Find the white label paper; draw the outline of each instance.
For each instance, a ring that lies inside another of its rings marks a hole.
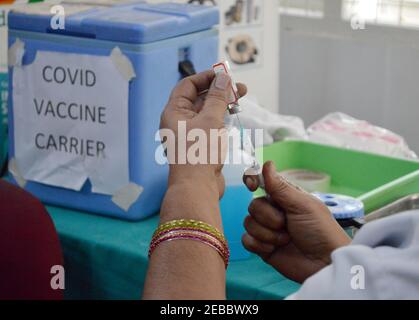
[[[109,56],[99,56],[38,51],[34,62],[26,66],[13,68],[13,99],[15,156],[18,167],[24,179],[79,191],[88,178],[92,182],[92,192],[111,195],[129,183],[128,136],[128,104],[129,82],[120,72]]]

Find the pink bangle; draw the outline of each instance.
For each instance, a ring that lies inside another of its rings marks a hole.
[[[179,237],[179,236],[196,237],[206,241],[210,243],[223,253],[223,256],[229,256],[229,252],[228,247],[224,242],[219,241],[219,239],[215,238],[212,234],[203,232],[199,230],[194,229],[192,230],[186,230],[188,231],[180,230],[174,230],[166,232],[160,236],[154,237],[150,245],[150,248],[153,249],[160,243],[170,238],[171,239]]]
[[[150,245],[148,256],[150,257],[158,245],[166,241],[181,240],[191,240],[200,242],[205,244],[211,247],[216,250],[223,260],[226,268],[227,268],[229,261],[229,257],[230,253],[227,245],[211,234],[204,232],[201,230],[185,230],[180,228],[176,228],[176,230],[170,230],[161,233],[155,236],[152,241]]]
[[[220,241],[223,245],[228,246],[227,242],[226,242],[225,238],[222,238],[206,230],[203,230],[191,227],[173,227],[173,228],[161,231],[153,235],[153,239],[156,239],[168,233],[175,231],[186,231],[197,232],[197,231],[205,234],[209,236],[215,237],[218,241]]]

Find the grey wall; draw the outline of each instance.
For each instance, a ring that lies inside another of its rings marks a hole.
[[[353,31],[348,23],[336,20],[330,21],[281,16],[280,47],[280,113],[298,115],[309,125],[329,112],[340,111],[390,129],[404,136],[412,148],[419,154],[419,30],[410,30],[388,27],[369,26],[364,30]]]

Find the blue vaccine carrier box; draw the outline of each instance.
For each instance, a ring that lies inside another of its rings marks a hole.
[[[206,70],[218,60],[218,32],[215,27],[220,20],[217,7],[191,4],[131,2],[111,6],[92,6],[65,16],[65,29],[52,28],[51,23],[52,14],[41,14],[36,11],[11,11],[8,18],[9,24],[9,50],[17,40],[24,44],[21,66],[29,65],[33,62],[38,52],[44,51],[99,56],[109,56],[116,46],[129,59],[136,76],[129,81],[128,108],[128,128],[118,128],[122,130],[128,129],[129,182],[141,187],[141,194],[127,207],[122,207],[111,200],[113,196],[92,192],[92,185],[89,178],[78,191],[28,180],[22,186],[45,203],[128,220],[139,220],[158,212],[163,197],[167,187],[168,166],[159,164],[154,157],[161,143],[156,140],[156,133],[159,128],[160,116],[168,100],[171,91],[182,77],[179,71],[179,63],[186,59],[191,62],[197,72]],[[9,161],[15,157],[15,143],[13,85],[9,86]],[[19,182],[15,172],[11,171],[9,164],[10,180],[15,183]],[[12,65],[9,69],[9,79],[12,84],[14,68]],[[112,83],[115,79],[106,79]]]

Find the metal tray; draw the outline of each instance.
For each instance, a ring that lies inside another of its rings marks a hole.
[[[369,222],[402,212],[412,210],[419,209],[419,193],[413,194],[400,199],[375,211],[371,212],[371,213],[365,216],[365,222]]]

